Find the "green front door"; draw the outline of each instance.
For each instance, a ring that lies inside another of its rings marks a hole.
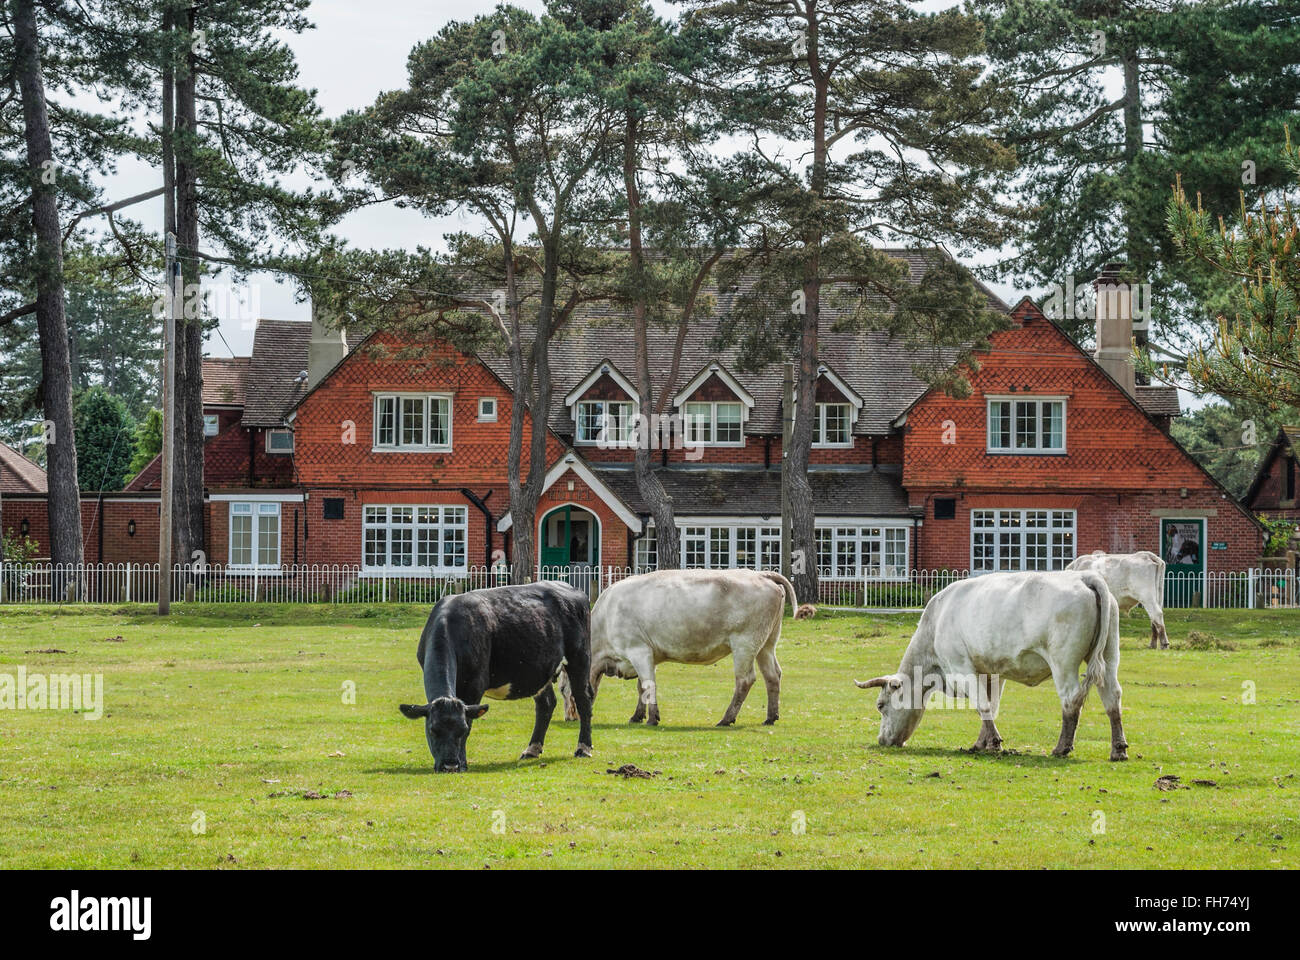
[[[541,526],[540,564],[543,568],[586,567],[596,565],[599,561],[598,528],[594,516],[584,509],[566,505],[550,512],[543,519]]]
[[[1166,518],[1159,521],[1160,555],[1166,564],[1165,607],[1182,607],[1201,606],[1204,600],[1206,551],[1205,532],[1206,520],[1198,518]]]

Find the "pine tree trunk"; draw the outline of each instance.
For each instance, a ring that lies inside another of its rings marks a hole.
[[[1134,172],[1134,165],[1142,153],[1144,140],[1139,62],[1139,52],[1134,48],[1124,50],[1121,56],[1124,80],[1124,102],[1123,115],[1125,142],[1124,157],[1126,172],[1131,176]],[[1127,205],[1124,216],[1126,231],[1126,253],[1129,265],[1135,267],[1147,260],[1138,246],[1140,241],[1140,218],[1131,201]]]
[[[810,459],[819,345],[820,255],[823,232],[823,225],[815,218],[804,230],[805,256],[803,277],[804,311],[801,322],[799,363],[796,387],[796,407],[790,449],[785,452],[787,466],[785,479],[791,519],[791,579],[800,603],[815,603],[818,592],[818,579],[814,503],[807,473]],[[827,157],[826,128],[829,79],[820,64],[818,38],[819,22],[814,2],[806,6],[808,27],[808,61],[814,85],[812,152],[810,190],[819,200],[825,191]]]
[[[182,319],[177,325],[176,350],[174,442],[174,531],[177,563],[191,563],[194,552],[204,550],[202,369],[203,335],[202,312],[198,295],[200,279],[196,255],[199,248],[197,173],[193,155],[197,134],[196,99],[197,57],[188,46],[184,67],[175,78],[176,105],[175,112],[178,146],[176,158],[176,194],[177,246],[182,265],[184,288]],[[195,12],[191,7],[186,13],[187,38],[194,36]]]
[[[652,441],[660,432],[651,430],[655,409],[648,354],[648,326],[644,271],[641,208],[636,172],[638,121],[634,112],[628,111],[625,129],[624,156],[624,180],[628,211],[630,268],[636,288],[633,297],[634,343],[636,384],[639,397],[638,410],[640,417],[634,461],[634,471],[639,493],[654,519],[657,541],[657,569],[676,569],[679,564],[679,549],[673,502],[651,465]]]
[[[36,315],[42,362],[42,393],[45,417],[54,430],[47,432],[48,517],[51,560],[56,564],[79,564],[83,562],[82,535],[72,397],[72,376],[63,282],[62,238],[55,188],[58,171],[54,164],[33,0],[15,0],[14,13],[15,69],[22,97],[28,166],[32,179],[32,218],[35,237]],[[56,593],[63,595],[63,582],[55,582]]]

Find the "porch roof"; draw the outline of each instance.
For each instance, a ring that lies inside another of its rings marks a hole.
[[[707,516],[732,516],[779,517],[781,508],[780,469],[755,467],[726,468],[676,465],[654,471],[673,500],[675,514],[682,517]],[[900,474],[897,470],[862,467],[833,467],[829,468],[810,468],[808,476],[813,492],[814,507],[817,515],[840,517],[910,517],[907,494],[902,487]],[[592,471],[613,491],[637,513],[646,514],[650,511],[641,497],[632,467],[599,465]]]

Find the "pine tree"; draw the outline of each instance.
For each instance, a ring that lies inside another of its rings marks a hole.
[[[449,260],[431,265],[396,253],[378,254],[370,262],[382,267],[375,287],[395,309],[383,323],[418,341],[482,336],[485,324],[508,359],[513,395],[508,456],[514,578],[528,578],[536,563],[536,508],[545,478],[548,416],[553,394],[549,358],[550,342],[561,330],[579,321],[581,307],[604,294],[599,288],[612,267],[600,233],[613,214],[600,186],[601,165],[613,147],[614,117],[600,98],[589,52],[599,45],[598,30],[502,5],[493,15],[450,24],[411,52],[409,88],[384,94],[367,110],[345,116],[338,124],[338,171],[356,168],[388,198],[435,216],[463,209],[487,223],[483,235],[451,235]],[[525,469],[524,419],[530,420]],[[354,203],[375,202],[359,190]]]
[[[1296,198],[1284,198],[1272,205],[1262,202],[1254,210],[1246,206],[1243,194],[1235,227],[1205,208],[1199,195],[1193,202],[1180,178],[1168,205],[1168,220],[1173,242],[1181,254],[1228,277],[1234,288],[1228,310],[1219,316],[1214,334],[1196,345],[1186,359],[1186,374],[1194,390],[1252,404],[1272,412],[1300,407],[1300,337],[1296,337],[1300,314],[1300,219]],[[1300,183],[1300,152],[1288,138],[1280,154],[1296,185]],[[1177,379],[1177,373],[1151,363],[1147,370],[1166,379]]]
[[[998,200],[998,182],[1012,164],[1013,154],[999,142],[996,124],[1006,106],[1004,92],[982,76],[980,24],[956,10],[920,15],[902,0],[809,0],[779,4],[753,0],[691,0],[688,20],[727,31],[736,125],[761,143],[752,162],[753,178],[766,186],[764,221],[746,254],[729,261],[725,275],[742,287],[722,333],[740,344],[743,361],[757,367],[795,351],[798,357],[793,434],[787,457],[786,490],[792,513],[791,571],[801,602],[817,596],[815,521],[809,471],[822,314],[839,315],[839,327],[872,326],[890,330],[912,345],[932,347],[917,371],[955,391],[966,387],[962,373],[941,360],[977,348],[1000,321],[985,305],[970,277],[946,259],[919,285],[906,283],[904,266],[871,246],[872,241],[900,240],[919,246],[997,247],[1008,237],[1007,210]],[[763,146],[764,137],[791,140],[795,162]]]
[[[1059,288],[1092,280],[1108,262],[1125,262],[1130,279],[1150,285],[1143,293],[1152,335],[1177,346],[1209,330],[1214,313],[1205,305],[1224,298],[1223,277],[1179,257],[1165,226],[1165,198],[1177,172],[1196,183],[1208,211],[1231,218],[1236,215],[1240,190],[1251,206],[1287,178],[1273,147],[1300,100],[1300,0],[1241,3],[1218,0],[1171,4],[1158,0],[991,0],[972,4],[986,24],[989,52],[997,69],[1018,89],[1017,110],[1008,120],[1008,141],[1015,146],[1021,168],[1017,194],[1033,213],[1025,234],[1005,266],[1022,282]],[[1093,333],[1087,316],[1059,317],[1079,342]]]

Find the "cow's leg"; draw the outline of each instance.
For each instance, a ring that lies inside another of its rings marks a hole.
[[[1127,751],[1128,745],[1123,731],[1121,699],[1122,689],[1118,679],[1119,649],[1118,625],[1113,625],[1106,643],[1104,681],[1098,685],[1099,696],[1105,709],[1111,725],[1111,761],[1124,761],[1128,759]]]
[[[1052,668],[1053,676],[1062,707],[1062,726],[1057,745],[1051,753],[1055,756],[1064,757],[1070,753],[1073,747],[1081,710],[1086,691],[1079,682],[1076,667],[1061,667],[1054,664]]]
[[[722,726],[728,726],[734,723],[746,698],[756,679],[754,658],[737,652],[733,652],[735,687],[733,698],[722,718],[717,725]]]
[[[564,707],[564,718],[566,722],[578,719],[576,707],[572,692],[572,686],[566,669],[561,669],[559,676],[559,691]]]
[[[644,685],[639,676],[637,679],[637,701],[634,713],[629,720],[630,723],[640,723],[645,719],[647,707],[646,702]]]
[[[781,680],[782,672],[774,651],[774,644],[763,647],[756,658],[757,667],[764,677],[767,695],[767,714],[764,724],[769,725],[774,724],[779,718],[779,705]]]
[[[976,690],[967,692],[974,695],[977,710],[981,719],[981,731],[971,750],[1000,752],[1003,742],[995,723],[1005,682],[998,678],[987,676],[979,676],[976,681],[981,686]]]
[[[565,641],[566,670],[570,683],[570,692],[580,725],[577,748],[574,754],[578,757],[592,757],[592,737],[591,732],[592,712],[595,694],[590,678],[591,668],[590,637],[585,630]]]
[[[653,656],[647,648],[629,653],[627,658],[635,671],[638,681],[638,706],[630,722],[640,722],[638,715],[645,709],[648,715],[647,725],[658,725],[660,718],[657,696],[657,684],[655,678],[655,666]]]
[[[535,726],[529,744],[519,759],[537,758],[542,755],[545,736],[557,704],[557,699],[552,685],[548,683],[535,697]]]

